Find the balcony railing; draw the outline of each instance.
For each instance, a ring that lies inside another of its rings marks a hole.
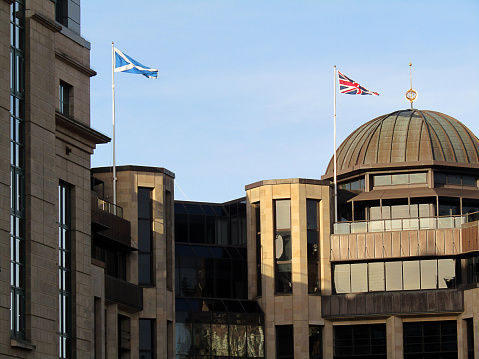
[[[440,289],[436,290],[429,290],[385,292],[350,294],[342,294],[326,296],[321,296],[322,316],[326,318],[337,317],[335,318],[362,317],[384,315],[407,315],[447,313],[449,312],[458,313],[464,311],[464,295],[462,290],[458,289]]]
[[[114,204],[98,198],[97,200],[98,202],[98,208],[120,217],[123,218],[123,208]]]
[[[477,220],[477,211],[475,216],[469,215],[438,217],[416,218],[394,219],[386,219],[365,221],[345,222],[339,222],[335,223],[333,229],[335,234],[367,233],[372,232],[379,232],[396,231],[411,230],[434,229],[440,229],[461,228],[463,224],[472,220]]]
[[[143,309],[143,291],[142,287],[108,275],[105,275],[105,297],[106,299],[129,307],[139,311]]]

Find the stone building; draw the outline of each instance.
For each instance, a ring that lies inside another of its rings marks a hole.
[[[90,219],[90,157],[96,145],[108,142],[109,138],[90,128],[90,78],[96,74],[90,67],[90,44],[80,35],[80,10],[78,1],[70,0],[0,0],[0,64],[3,79],[0,84],[0,199],[1,206],[0,213],[0,357],[5,358],[62,358],[66,357],[91,358],[93,331],[93,296],[92,287]]]
[[[343,142],[338,151],[338,222],[334,223],[334,200],[331,185],[333,178],[333,162],[329,164],[322,181],[298,179],[261,181],[246,187],[248,210],[248,279],[249,297],[258,300],[265,314],[265,334],[266,358],[351,358],[355,357],[414,358],[473,358],[478,352],[478,279],[479,141],[463,124],[449,116],[433,111],[405,110],[378,117],[359,127]]]

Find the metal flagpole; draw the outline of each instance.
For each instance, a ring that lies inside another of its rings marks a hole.
[[[115,92],[114,75],[115,61],[114,42],[112,42],[112,121],[113,131],[112,135],[113,157],[113,203],[116,207],[116,169],[115,146]]]
[[[336,143],[336,82],[337,72],[336,65],[334,65],[334,160],[334,213],[334,220],[336,224],[338,220],[337,215],[337,169],[336,148],[337,148]]]

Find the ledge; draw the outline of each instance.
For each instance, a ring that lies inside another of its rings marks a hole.
[[[55,116],[56,124],[64,126],[66,128],[71,130],[77,134],[91,141],[96,144],[101,144],[110,142],[110,138],[107,136],[78,121],[71,118],[67,117],[62,114],[56,110]]]
[[[84,74],[90,77],[96,76],[97,72],[82,64],[76,60],[69,56],[63,53],[58,50],[55,50],[55,57],[67,64],[75,68]]]
[[[60,32],[62,28],[61,26],[47,17],[43,15],[38,13],[34,13],[31,17],[31,18],[54,32]]]
[[[23,349],[31,351],[36,349],[36,345],[32,344],[31,342],[27,340],[17,339],[11,338],[11,346],[14,347]]]

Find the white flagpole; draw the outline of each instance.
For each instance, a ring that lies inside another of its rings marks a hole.
[[[112,136],[113,156],[113,204],[116,205],[116,169],[115,146],[115,92],[114,75],[115,61],[114,42],[112,42],[112,118],[113,132]]]
[[[337,150],[336,141],[336,82],[337,72],[336,65],[334,65],[334,219],[336,224],[338,222],[337,209],[337,167],[336,148]]]

